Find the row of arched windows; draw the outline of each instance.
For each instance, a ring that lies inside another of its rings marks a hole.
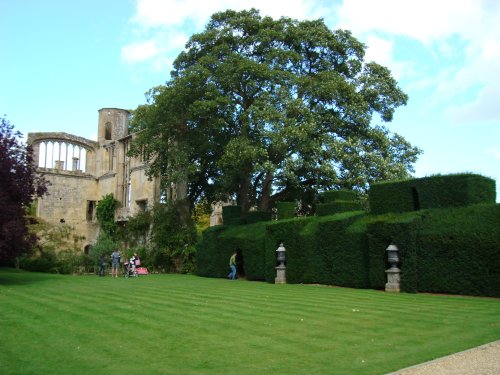
[[[48,140],[39,142],[38,147],[38,167],[45,168],[52,168],[69,171],[86,171],[87,155],[88,150],[85,148],[79,145],[64,141],[52,141]]]

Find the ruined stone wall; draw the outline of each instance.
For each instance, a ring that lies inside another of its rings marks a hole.
[[[94,242],[97,235],[98,229],[95,218],[95,206],[98,199],[97,194],[97,181],[90,175],[78,175],[68,172],[45,172],[44,176],[49,182],[49,194],[38,200],[37,209],[37,215],[50,224],[57,226],[61,226],[66,225],[72,228],[78,236],[85,237],[85,245]]]
[[[95,243],[98,233],[98,228],[95,218],[96,205],[103,196],[112,193],[120,205],[114,216],[117,221],[125,221],[135,214],[154,205],[159,199],[159,179],[148,179],[145,173],[145,167],[141,160],[128,158],[127,154],[132,137],[128,133],[129,111],[113,108],[104,108],[99,110],[98,129],[98,141],[96,142],[66,133],[29,133],[27,143],[33,146],[35,159],[38,166],[37,172],[44,175],[50,183],[48,190],[49,194],[38,200],[37,215],[49,223],[55,225],[67,225],[73,227],[76,235],[85,237],[85,245]],[[85,169],[77,168],[73,149],[77,152],[78,156],[85,155]],[[50,155],[47,163],[47,157],[41,154]],[[69,166],[70,161],[75,165]]]

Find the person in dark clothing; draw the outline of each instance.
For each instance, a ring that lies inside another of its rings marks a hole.
[[[100,266],[99,275],[100,277],[104,277],[105,276],[105,272],[106,264],[105,256],[103,253],[100,258]]]

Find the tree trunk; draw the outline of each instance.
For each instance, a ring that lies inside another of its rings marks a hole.
[[[272,183],[274,176],[273,172],[269,172],[266,176],[264,180],[262,185],[262,189],[261,198],[258,205],[258,210],[261,211],[268,211],[270,207],[271,197],[271,191]]]
[[[237,195],[237,203],[240,207],[241,205],[242,217],[245,219],[250,208],[249,205],[249,194],[250,182],[250,178],[248,173],[244,173],[244,174],[241,181]]]

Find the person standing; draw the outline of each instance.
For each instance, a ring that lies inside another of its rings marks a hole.
[[[229,262],[229,266],[231,270],[228,276],[228,278],[232,280],[236,280],[236,270],[237,272],[236,265],[236,259],[237,253],[236,250],[230,258]]]
[[[103,253],[100,257],[100,266],[99,275],[100,277],[104,277],[105,275],[105,271],[106,263],[105,256]]]
[[[119,252],[115,249],[111,255],[111,265],[112,271],[111,269],[112,277],[118,277],[118,270],[120,263],[121,256]]]

